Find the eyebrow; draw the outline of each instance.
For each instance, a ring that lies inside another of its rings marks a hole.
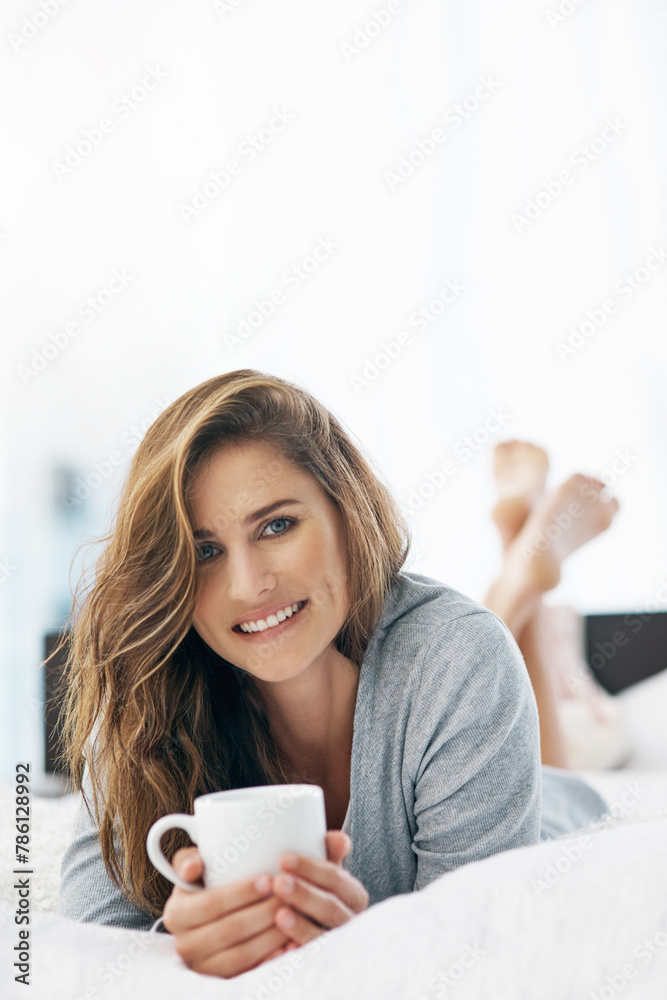
[[[277,508],[286,505],[302,504],[302,501],[295,499],[282,499],[265,506],[246,516],[244,520],[244,526],[249,526],[257,521]],[[193,539],[204,539],[215,538],[215,533],[209,529],[198,529],[193,532]]]

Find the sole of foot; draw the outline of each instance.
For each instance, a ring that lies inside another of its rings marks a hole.
[[[560,582],[562,562],[573,552],[608,529],[619,508],[619,502],[614,498],[608,499],[601,497],[606,485],[598,479],[581,474],[574,474],[554,492],[543,497],[533,510],[511,546],[511,554],[515,564],[521,559],[538,589],[543,592],[554,588]]]
[[[549,465],[546,451],[539,446],[526,442],[515,440],[510,440],[497,445],[494,450],[494,462],[493,473],[498,496],[498,501],[492,511],[492,517],[500,533],[505,547],[516,537],[536,503],[544,492]]]

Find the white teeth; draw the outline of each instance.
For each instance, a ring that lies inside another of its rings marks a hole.
[[[276,612],[276,613],[268,616],[266,620],[260,620],[256,622],[241,623],[239,627],[244,632],[248,633],[262,631],[276,626],[286,619],[290,617],[299,610],[299,605],[296,601],[294,604]]]

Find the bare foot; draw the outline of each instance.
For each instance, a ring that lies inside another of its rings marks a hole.
[[[506,559],[513,564],[516,572],[521,559],[538,592],[544,592],[556,586],[560,582],[562,561],[574,551],[607,529],[619,508],[619,502],[614,498],[605,501],[600,495],[606,484],[594,478],[575,474],[552,493],[546,496],[537,504],[507,552]]]
[[[510,440],[497,445],[494,450],[494,476],[499,499],[492,512],[493,519],[501,535],[505,550],[520,531],[536,503],[543,494],[548,470],[548,458],[545,449],[530,443],[514,440]]]

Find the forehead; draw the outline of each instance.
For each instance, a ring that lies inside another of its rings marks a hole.
[[[314,499],[320,488],[314,479],[298,465],[284,456],[275,445],[265,442],[225,443],[207,453],[196,468],[188,492],[189,505],[195,520],[203,518],[214,519],[217,515],[240,516],[270,501],[293,495],[298,490],[300,498]]]

